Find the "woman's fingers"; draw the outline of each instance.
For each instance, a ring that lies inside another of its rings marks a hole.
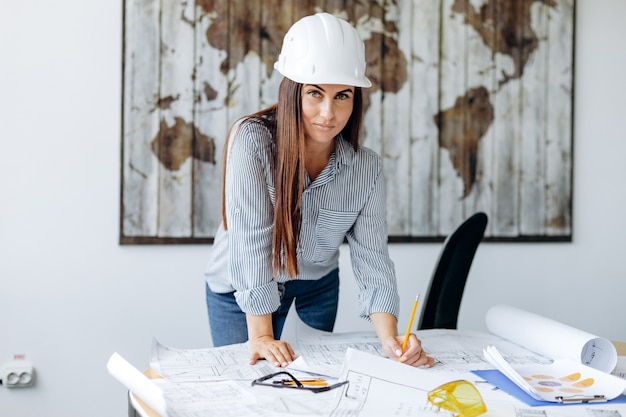
[[[273,340],[262,340],[251,342],[251,356],[250,363],[253,364],[259,359],[264,359],[275,366],[280,367],[286,367],[296,358],[295,354],[289,343],[271,339]]]
[[[414,334],[410,334],[409,337],[406,350],[399,358],[400,362],[407,364],[411,366],[415,366],[432,367],[434,364],[434,358],[430,357],[424,352],[422,347],[421,342]],[[404,337],[398,337],[402,339]]]

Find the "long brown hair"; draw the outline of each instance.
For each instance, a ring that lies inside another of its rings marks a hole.
[[[305,180],[305,134],[302,122],[302,85],[285,77],[280,84],[277,103],[267,108],[246,117],[246,120],[262,122],[270,131],[276,144],[276,169],[274,175],[276,198],[274,210],[273,249],[272,257],[275,276],[284,270],[292,278],[298,275],[297,250],[301,224],[300,204]],[[354,150],[358,150],[363,116],[362,91],[360,87],[355,88],[352,114],[341,133],[342,138],[353,145]],[[224,228],[227,229],[225,201],[225,186],[226,158],[228,143],[225,143],[223,171],[222,196],[222,216]]]

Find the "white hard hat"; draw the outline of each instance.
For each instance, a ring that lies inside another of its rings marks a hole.
[[[371,83],[365,74],[365,47],[355,28],[351,24],[344,20],[327,13],[319,13],[302,18],[293,24],[284,37],[281,52],[274,66],[282,75],[296,82],[304,84],[340,84],[361,87],[370,87]]]

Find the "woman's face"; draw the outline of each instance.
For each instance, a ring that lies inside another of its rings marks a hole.
[[[346,125],[352,113],[354,102],[354,95],[355,87],[347,85],[327,84],[304,84],[302,90],[302,108],[305,133],[306,139],[312,141],[322,144],[329,143],[341,132]]]

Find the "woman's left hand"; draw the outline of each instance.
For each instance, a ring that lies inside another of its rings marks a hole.
[[[417,367],[432,367],[434,364],[434,358],[430,357],[424,352],[420,341],[414,334],[410,334],[405,352],[402,354],[402,343],[404,339],[404,335],[395,337],[389,336],[383,342],[383,348],[384,352],[389,358],[397,360],[402,363]]]

